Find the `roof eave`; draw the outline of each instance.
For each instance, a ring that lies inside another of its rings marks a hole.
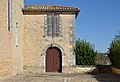
[[[23,10],[23,13],[28,12],[35,12],[33,13],[37,12],[35,13],[40,12],[71,12],[72,14],[72,12],[76,14],[76,18],[80,11],[81,10],[78,10],[74,11],[76,10],[72,11],[74,10]]]

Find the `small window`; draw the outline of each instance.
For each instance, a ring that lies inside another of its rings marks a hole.
[[[47,14],[45,17],[45,32],[46,30],[45,34],[48,36],[59,36],[61,32],[61,28],[60,19],[60,15],[59,14],[51,13],[52,14]]]
[[[11,5],[10,0],[8,0],[8,31],[11,31],[11,22],[10,24],[11,16],[11,7],[10,3]]]
[[[19,36],[18,32],[19,26],[18,22],[16,22],[15,35],[15,41],[16,47],[18,47],[19,41]]]
[[[12,4],[11,6],[11,0],[8,0],[8,31],[12,31],[12,27],[11,23],[12,19],[11,20],[12,14],[12,8],[11,10],[12,6],[11,8]]]

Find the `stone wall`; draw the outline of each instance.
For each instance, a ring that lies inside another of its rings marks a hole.
[[[46,53],[46,46],[48,49],[50,45],[56,46],[55,45],[60,47],[62,50],[63,48],[62,53],[62,66],[70,66],[74,65],[74,59],[73,50],[73,46],[74,45],[70,44],[70,27],[72,26],[71,24],[72,16],[70,15],[60,15],[62,22],[62,36],[61,36],[57,38],[53,38],[50,40],[46,40],[46,38],[50,38],[45,36],[44,35],[44,19],[45,15],[24,15],[24,26],[23,43],[23,62],[24,72],[26,69],[26,72],[36,72],[35,69],[38,69],[40,73],[41,72],[45,72],[45,63],[46,59],[45,61]]]
[[[22,12],[23,4],[23,0],[1,0],[0,3],[0,77],[1,79],[6,78],[7,78],[11,77],[20,73],[22,73],[23,68],[22,64],[23,66],[22,59],[22,41],[23,43],[22,38],[23,34],[21,33],[23,33],[22,29],[23,25],[22,27],[23,20],[22,19],[23,15]],[[9,3],[9,12],[8,9],[8,1]],[[8,27],[10,28],[8,31]],[[9,16],[9,21],[8,19]]]
[[[13,51],[12,53],[13,48],[12,50],[12,43],[13,45],[12,40],[12,33],[8,32],[8,19],[7,21],[8,17],[8,5],[7,0],[0,0],[0,79],[8,78],[12,76],[12,67],[13,63],[12,61],[12,57]]]
[[[64,15],[60,15],[62,23],[62,33],[60,37],[52,38],[51,38],[44,36],[44,19],[45,15],[24,15],[23,17],[23,13],[22,11],[24,7],[24,0],[9,0],[10,1],[9,14],[8,11],[8,0],[2,0],[0,2],[0,79],[3,78],[8,78],[15,75],[23,73],[23,71],[29,73],[41,73],[45,72],[45,62],[46,52],[45,50],[51,46],[55,46],[61,49],[62,53],[62,67],[67,67],[75,65],[75,58],[73,50],[74,43],[75,37],[75,28],[72,22],[73,20],[75,23],[75,15],[71,14]],[[11,19],[9,20],[8,21],[8,16]],[[9,31],[8,28],[8,27],[10,27]],[[48,40],[48,38],[50,39],[52,40]]]
[[[23,1],[25,0],[11,0],[11,13],[12,11],[11,18],[11,31],[9,32],[13,33],[13,44],[14,42],[13,47],[13,57],[12,55],[13,59],[13,68],[14,72],[13,70],[13,75],[21,74],[23,71],[23,61],[22,63],[23,59],[22,60],[23,56],[23,39],[22,41],[23,35],[23,12],[22,11],[24,7],[24,2]]]
[[[95,66],[72,66],[68,67],[64,67],[63,69],[64,69],[63,73],[98,73],[98,68]]]

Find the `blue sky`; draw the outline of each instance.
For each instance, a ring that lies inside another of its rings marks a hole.
[[[76,7],[80,9],[80,12],[76,20],[76,38],[85,39],[95,45],[95,49],[99,52],[107,52],[107,47],[108,49],[109,45],[113,39],[120,29],[120,0],[25,0],[25,5],[50,5],[65,6],[69,6]]]

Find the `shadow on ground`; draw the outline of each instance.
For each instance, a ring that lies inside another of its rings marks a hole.
[[[19,75],[11,79],[6,80],[2,81],[0,81],[1,82],[120,82],[120,76],[118,75],[117,75],[110,73],[105,73],[91,74],[68,74],[60,73],[62,74],[58,73],[46,73],[44,74],[29,74]]]
[[[91,74],[94,79],[96,79],[96,82],[120,82],[120,76],[115,74],[109,73],[100,73],[98,74]],[[92,82],[91,80],[90,82]]]
[[[96,68],[98,68],[98,73],[87,73],[92,76],[92,78],[96,79],[96,82],[120,82],[120,75],[114,74],[112,73],[111,66],[109,65],[100,65]],[[91,80],[91,82],[92,82],[92,81]]]
[[[98,66],[98,73],[97,73],[93,71],[93,73],[83,74],[74,73],[74,74],[58,73],[51,73],[35,74],[25,74],[19,75],[11,79],[5,80],[4,81],[0,81],[1,82],[120,82],[120,75],[112,74],[111,69],[111,67],[109,66]]]

